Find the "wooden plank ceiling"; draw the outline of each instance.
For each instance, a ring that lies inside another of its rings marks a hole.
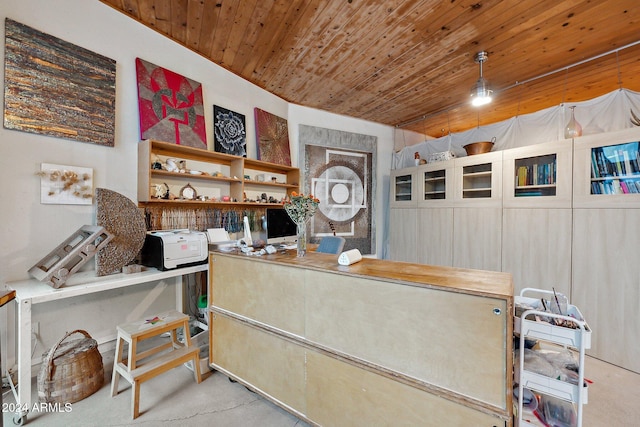
[[[556,105],[586,100],[622,87],[640,92],[640,42],[640,1],[636,0],[376,0],[100,0],[105,3],[187,47],[243,78],[293,103],[412,130],[436,137],[496,122]],[[482,72],[494,90],[494,103],[479,108],[469,106],[469,91],[479,76],[479,67],[474,61],[475,53],[485,50],[489,55]]]

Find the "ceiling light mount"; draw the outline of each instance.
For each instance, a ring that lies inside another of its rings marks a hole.
[[[472,105],[479,106],[490,103],[492,99],[491,95],[493,91],[491,90],[488,82],[484,78],[482,65],[488,58],[488,54],[486,51],[482,51],[475,54],[474,61],[479,64],[479,78],[471,89],[470,95],[472,99]]]

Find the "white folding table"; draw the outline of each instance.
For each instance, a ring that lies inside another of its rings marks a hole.
[[[97,277],[94,271],[79,272],[72,275],[62,287],[56,289],[35,279],[5,283],[6,290],[16,290],[18,342],[17,358],[18,366],[18,389],[16,395],[16,406],[18,410],[14,418],[14,423],[19,425],[23,424],[31,407],[31,334],[32,320],[31,315],[32,305],[50,302],[105,291],[168,279],[173,279],[176,286],[176,310],[183,311],[183,276],[189,274],[208,270],[208,263],[195,266],[187,267],[164,271],[160,271],[154,268],[145,268],[142,272],[126,274],[122,273]]]

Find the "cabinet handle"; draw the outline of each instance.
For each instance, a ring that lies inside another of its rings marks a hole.
[[[493,310],[493,314],[498,315],[498,316],[501,315],[501,309],[499,308],[494,308]]]

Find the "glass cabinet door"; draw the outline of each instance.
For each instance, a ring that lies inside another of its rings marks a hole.
[[[514,197],[535,197],[556,196],[556,177],[557,155],[554,153],[549,155],[515,159],[515,177]]]
[[[640,169],[639,165],[640,151],[640,142],[631,142],[627,143],[591,148],[591,195],[612,194],[636,194],[640,193]]]
[[[402,201],[412,201],[412,195],[413,177],[410,173],[406,175],[395,176],[395,201],[401,202]]]

